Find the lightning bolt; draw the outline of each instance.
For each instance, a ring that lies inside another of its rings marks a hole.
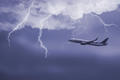
[[[8,40],[9,46],[10,48],[10,38],[13,33],[17,30],[20,29],[21,25],[22,27],[26,21],[27,21],[30,14],[31,9],[33,6],[33,2],[34,4],[33,0],[29,8],[28,7],[28,11],[25,16],[23,20],[11,31],[8,35]]]
[[[48,49],[46,47],[43,43],[41,39],[43,32],[44,22],[49,19],[52,15],[49,15],[41,21],[40,22],[40,29],[38,39],[40,45],[45,51],[45,58],[47,58]]]
[[[103,19],[101,17],[96,14],[91,13],[91,15],[96,17],[104,26],[103,26],[106,33],[110,33],[109,32],[107,29],[107,27],[109,27],[113,26],[119,29],[120,29],[120,27],[118,25],[114,24],[109,24],[105,23]]]
[[[109,24],[105,23],[103,19],[98,15],[93,13],[90,13],[91,16],[95,16],[100,22],[102,25],[103,23],[103,27],[106,33],[109,34],[109,32],[107,28],[110,27],[114,26],[115,27],[120,30],[120,27],[116,24],[110,24],[112,23]],[[78,28],[76,31],[75,29],[73,33],[72,31],[72,37],[74,37],[74,33],[75,31],[76,33],[78,29],[79,30]]]
[[[33,6],[34,3],[33,0],[29,8],[28,7],[28,11],[25,16],[23,20],[8,34],[8,38],[9,48],[10,46],[10,39],[11,35],[17,30],[20,29],[21,25],[22,27],[26,21],[27,21],[31,11],[31,9]],[[52,15],[48,15],[48,16],[41,20],[40,23],[40,29],[38,39],[39,42],[41,47],[45,50],[45,58],[47,58],[48,49],[46,47],[43,43],[41,39],[43,33],[43,29],[44,25],[43,27],[45,21],[49,19]]]

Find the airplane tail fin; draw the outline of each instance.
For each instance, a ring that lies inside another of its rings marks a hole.
[[[107,42],[109,38],[104,39],[101,43],[106,44],[106,42]]]

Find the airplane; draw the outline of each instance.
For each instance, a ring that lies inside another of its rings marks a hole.
[[[79,43],[82,45],[86,45],[99,46],[105,46],[109,44],[107,42],[109,38],[107,38],[100,42],[95,42],[99,39],[97,38],[95,39],[90,41],[78,39],[72,38],[74,39],[69,40],[70,42]]]

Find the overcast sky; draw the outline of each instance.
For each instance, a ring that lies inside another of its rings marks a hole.
[[[119,61],[120,53],[120,36],[119,38],[120,30],[120,7],[119,9],[120,0],[0,0],[0,79],[3,80],[24,80],[22,79],[29,80],[41,80],[39,79],[46,80],[85,80],[119,80],[120,68],[119,70],[120,65]],[[78,44],[68,42],[69,39],[74,38],[78,38],[82,39],[91,40],[96,39],[94,38],[99,37],[98,41],[101,41],[107,37],[109,37],[108,45],[104,47],[82,46]],[[41,40],[44,46],[49,50],[47,54],[48,56],[45,60],[45,52],[44,48],[40,46],[38,39],[41,34]],[[8,35],[10,40],[10,48],[8,41]],[[42,30],[42,34],[41,31],[39,31]]]

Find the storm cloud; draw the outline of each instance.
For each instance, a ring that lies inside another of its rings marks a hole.
[[[11,30],[16,27],[16,25],[22,22],[27,14],[29,13],[28,17],[27,18],[19,27],[19,28],[23,28],[26,25],[28,25],[32,27],[33,28],[40,28],[41,22],[43,19],[50,15],[52,16],[50,17],[42,23],[43,29],[55,30],[58,29],[71,29],[76,28],[75,24],[79,22],[78,20],[82,19],[85,14],[95,13],[95,14],[99,15],[106,12],[110,12],[116,10],[118,7],[120,3],[120,0],[36,0],[32,1],[28,0],[23,0],[25,1],[19,1],[19,3],[17,3],[17,5],[7,7],[3,6],[0,7],[1,11],[0,12],[1,16],[6,13],[10,13],[13,15],[8,17],[11,19],[13,19],[16,21],[12,21],[14,22],[8,20],[2,21],[0,21],[0,29],[7,30]],[[6,16],[4,18],[8,19]],[[29,7],[30,9],[30,11],[29,12]],[[32,7],[31,5],[33,3]]]

